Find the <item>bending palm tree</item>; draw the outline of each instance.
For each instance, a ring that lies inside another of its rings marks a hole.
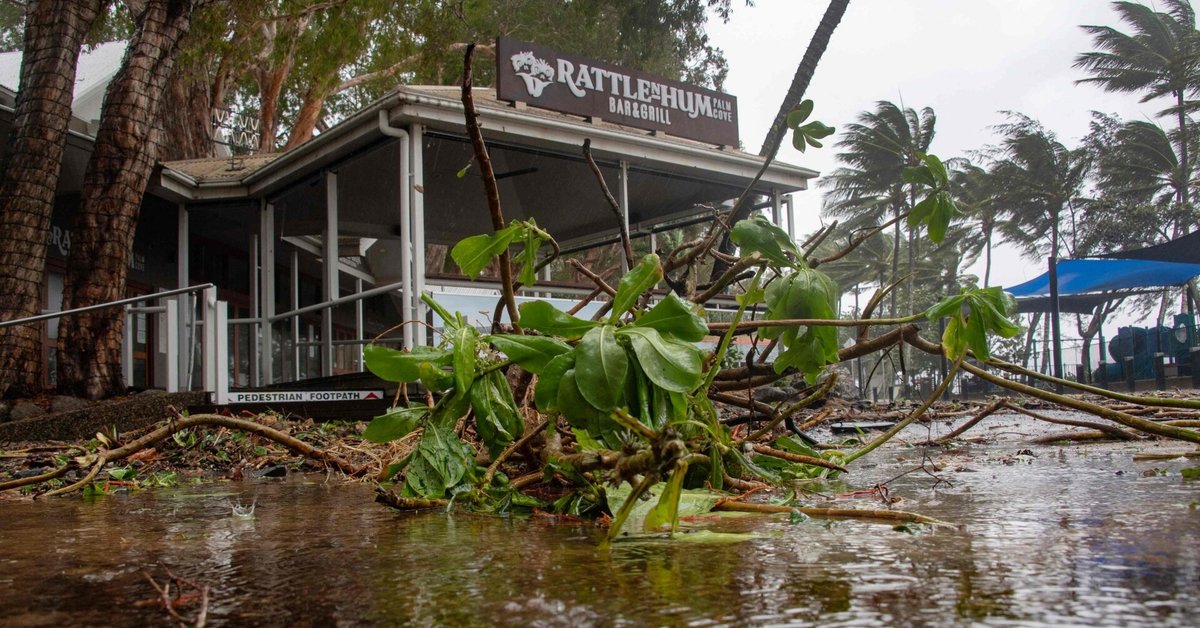
[[[1090,165],[1086,151],[1067,149],[1052,132],[1047,131],[1036,121],[1021,114],[1010,114],[1012,122],[997,127],[1003,138],[1001,159],[994,164],[992,171],[1001,192],[997,198],[1010,214],[1011,219],[1006,226],[1006,235],[1027,252],[1037,255],[1048,250],[1051,273],[1055,269],[1061,245],[1060,226],[1063,211],[1073,211]],[[1054,373],[1057,378],[1062,376],[1061,347],[1054,342]],[[1054,304],[1050,319],[1054,339],[1060,337],[1056,300],[1052,298]],[[1052,290],[1057,290],[1053,273],[1051,279]]]
[[[837,157],[845,166],[834,171],[825,184],[831,189],[825,196],[823,214],[833,217],[845,218],[869,215],[877,223],[882,222],[889,213],[896,218],[911,209],[915,202],[915,191],[901,180],[901,172],[905,167],[921,164],[918,154],[927,152],[934,136],[936,116],[932,109],[927,107],[918,112],[911,108],[903,109],[891,102],[879,101],[874,111],[860,113],[857,123],[849,124],[837,145],[841,150]],[[895,226],[892,262],[892,279],[897,278],[901,226],[899,220]],[[914,258],[910,253],[909,266]]]
[[[1166,12],[1157,12],[1151,7],[1131,2],[1115,2],[1113,6],[1123,21],[1134,29],[1129,35],[1107,26],[1090,25],[1081,27],[1092,35],[1097,51],[1083,53],[1076,58],[1075,67],[1088,71],[1092,76],[1077,82],[1097,84],[1109,92],[1143,92],[1142,103],[1165,95],[1172,97],[1176,104],[1159,115],[1177,115],[1179,167],[1185,181],[1190,178],[1189,141],[1187,110],[1196,103],[1187,101],[1188,96],[1194,95],[1200,82],[1200,35],[1196,30],[1195,14],[1189,0],[1158,0],[1166,7]],[[1185,208],[1190,206],[1188,186],[1182,186],[1179,201]]]

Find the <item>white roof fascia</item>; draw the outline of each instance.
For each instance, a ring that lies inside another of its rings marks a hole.
[[[602,153],[612,159],[634,159],[668,164],[706,179],[718,178],[722,175],[743,180],[753,178],[762,166],[762,159],[755,156],[666,141],[649,135],[643,136],[590,125],[532,115],[516,110],[508,110],[491,107],[478,107],[479,119],[486,134],[500,134],[515,139],[535,139],[579,150],[584,139],[591,138],[593,154]],[[402,117],[425,123],[436,121],[461,130],[463,123],[463,105],[459,101],[422,94],[401,93],[400,97],[405,102],[400,111]],[[781,186],[787,191],[807,189],[807,180],[819,176],[818,171],[775,161],[759,181],[764,187]]]

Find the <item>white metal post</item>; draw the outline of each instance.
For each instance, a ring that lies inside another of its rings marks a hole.
[[[133,385],[133,346],[135,333],[131,333],[133,317],[130,304],[123,307],[124,325],[125,333],[123,334],[122,349],[122,373],[124,384],[127,388]]]
[[[293,359],[292,364],[292,381],[299,381],[301,372],[300,367],[301,352],[300,347],[300,316],[291,316],[291,331]],[[299,274],[299,252],[293,248],[291,255],[290,280],[291,310],[299,309],[299,291],[300,287]]]
[[[248,274],[248,281],[250,288],[250,318],[259,318],[261,314],[261,300],[259,264],[260,260],[259,249],[259,236],[250,234],[248,241],[248,254],[247,258]],[[248,359],[248,380],[251,386],[261,386],[261,379],[259,369],[259,360],[256,354],[261,343],[252,339],[248,341],[250,352]],[[251,334],[255,334],[255,328],[248,326],[246,331]]]
[[[410,180],[411,148],[411,140],[401,136],[399,140],[399,156],[400,168],[399,191],[400,252],[401,280],[404,286],[401,296],[401,305],[400,318],[404,324],[402,330],[403,349],[411,349],[414,344],[415,328],[406,322],[415,317],[415,306],[412,258],[415,252],[413,241],[412,195]]]
[[[364,299],[360,298],[355,301],[355,339],[359,342],[355,346],[355,357],[356,367],[359,372],[363,372],[363,346],[362,341],[364,337]],[[363,280],[360,278],[356,278],[356,293],[363,293]]]
[[[628,233],[629,227],[629,208],[628,185],[628,162],[622,159],[619,163],[619,206],[624,233]],[[629,272],[628,261],[622,256],[622,269]]]
[[[782,220],[781,196],[778,190],[773,189],[771,193],[772,223],[778,227],[783,227]]]
[[[795,241],[797,235],[796,230],[796,218],[794,200],[794,195],[788,195],[785,199],[787,210],[788,223],[787,232],[791,240]]]
[[[166,391],[171,393],[180,391],[179,381],[180,369],[179,371],[180,335],[178,304],[176,298],[168,298],[165,303],[166,310],[161,319],[162,324],[166,331],[165,335],[166,345]]]
[[[192,371],[195,357],[193,348],[194,328],[191,324],[194,314],[194,307],[183,307],[183,304],[192,304],[192,296],[182,293],[176,297],[180,306],[178,308],[178,330],[180,334],[188,334],[188,329],[192,330],[192,334],[182,337],[180,341],[181,350],[177,354],[177,371],[180,377],[187,377],[187,381],[179,380],[177,382],[181,389],[188,390],[192,389],[192,382],[189,376]],[[176,281],[178,289],[188,287],[190,280],[189,213],[185,204],[180,203],[177,207],[177,243],[176,252],[177,277]]]
[[[218,356],[216,311],[217,307],[217,294],[216,287],[204,289],[203,298],[203,330],[202,353],[202,365],[203,371],[202,384],[205,391],[212,392],[217,390],[218,380],[217,360]]]
[[[413,273],[413,288],[412,292],[413,310],[413,318],[418,321],[425,321],[427,317],[426,307],[420,298],[425,291],[426,278],[425,251],[423,157],[423,126],[415,124],[411,126],[410,149],[411,183],[409,187],[412,228],[413,253],[412,257]],[[428,345],[426,334],[418,326],[414,341],[416,345]]]
[[[228,340],[228,304],[224,301],[217,301],[214,305],[214,339],[216,347],[214,369],[215,373],[214,404],[219,405],[227,405],[229,398],[229,377]]]
[[[338,261],[338,196],[337,173],[328,170],[325,175],[326,187],[326,221],[323,237],[323,275],[322,288],[324,301],[328,302],[340,297]],[[333,326],[333,307],[327,307],[322,312],[322,331],[321,370],[322,376],[332,376],[334,363]]]
[[[269,385],[274,383],[274,341],[271,320],[275,313],[276,288],[275,277],[275,257],[276,251],[274,221],[274,205],[263,201],[261,210],[259,231],[260,273],[260,309],[259,338],[260,342],[258,351],[262,377],[262,384]]]

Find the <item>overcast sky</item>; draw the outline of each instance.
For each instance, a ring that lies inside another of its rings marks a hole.
[[[814,117],[839,129],[881,99],[917,109],[929,106],[937,113],[936,135],[930,151],[944,159],[963,155],[997,141],[992,127],[1004,121],[1003,110],[1018,111],[1039,120],[1071,148],[1086,134],[1093,109],[1117,114],[1126,119],[1151,119],[1166,103],[1139,103],[1138,95],[1105,93],[1092,86],[1074,84],[1085,75],[1071,66],[1076,55],[1092,49],[1091,38],[1078,27],[1083,24],[1111,25],[1123,29],[1107,0],[852,0],[820,63],[806,96],[816,101]],[[738,99],[741,139],[747,151],[756,153],[828,1],[824,0],[756,0],[754,8],[734,0],[735,10],[729,24],[711,23],[709,29],[714,43],[725,51],[731,69],[725,88]],[[1010,251],[993,270],[993,284],[1011,286],[1044,273],[1044,264],[1031,260],[1019,260]],[[778,159],[827,173],[835,169],[837,148],[831,146],[801,155],[787,141]],[[820,187],[797,194],[800,233],[811,232],[819,223]],[[982,263],[971,270],[981,275]]]

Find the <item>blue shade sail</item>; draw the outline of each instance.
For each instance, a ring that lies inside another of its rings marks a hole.
[[[1058,261],[1057,268],[1059,294],[1064,296],[1107,291],[1176,286],[1183,284],[1200,273],[1200,264],[1122,259],[1081,259]],[[1049,277],[1047,273],[1029,281],[1006,289],[1016,297],[1042,296],[1050,293]]]

